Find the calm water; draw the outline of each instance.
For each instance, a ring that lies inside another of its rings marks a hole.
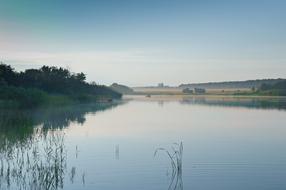
[[[182,98],[176,97],[127,97],[123,101],[112,104],[74,106],[34,110],[0,110],[0,189],[65,189],[69,190],[88,189],[120,189],[129,190],[133,189],[160,190],[174,189],[221,190],[286,189],[286,99],[229,98],[215,97],[210,98],[202,97],[193,98],[189,97]],[[165,148],[171,154],[180,148],[175,143],[183,143],[182,168],[180,172],[173,169],[169,158],[164,149],[154,154],[156,148]]]

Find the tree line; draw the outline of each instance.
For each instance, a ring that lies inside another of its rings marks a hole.
[[[18,72],[13,68],[9,65],[3,64],[5,63],[0,63],[0,100],[14,100],[26,103],[23,101],[27,101],[34,105],[33,99],[37,99],[38,101],[36,104],[43,102],[46,97],[45,96],[51,95],[55,96],[59,95],[63,95],[77,101],[89,101],[101,98],[112,99],[121,97],[121,94],[103,85],[98,85],[95,83],[90,83],[86,82],[86,76],[83,72],[77,73],[73,73],[66,69],[61,67],[49,66],[43,66],[38,69],[28,69],[24,71]]]
[[[277,79],[260,79],[254,80],[238,81],[234,81],[216,82],[200,83],[182,84],[178,87],[185,88],[197,88],[216,89],[230,89],[245,88],[249,88],[249,89],[253,88],[257,89],[261,87],[262,84],[272,85],[278,82],[284,81],[286,79],[279,78]]]
[[[286,96],[286,80],[282,80],[278,82],[273,84],[269,84],[263,83],[258,90],[258,92],[259,92],[266,95],[271,95]]]

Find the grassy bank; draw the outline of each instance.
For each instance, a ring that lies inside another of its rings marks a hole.
[[[7,86],[0,88],[0,108],[32,108],[42,106],[53,106],[60,105],[58,106],[73,104],[77,104],[93,102],[105,102],[112,101],[113,97],[109,95],[101,95],[95,96],[97,95],[83,94],[68,95],[60,94],[50,94],[45,92],[41,90],[35,89],[16,87]]]

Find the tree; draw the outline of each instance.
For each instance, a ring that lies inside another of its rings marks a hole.
[[[76,74],[76,79],[80,81],[80,82],[84,82],[86,79],[86,78],[85,74],[81,72],[81,73]]]
[[[101,86],[94,83],[89,85],[86,81],[86,76],[83,72],[71,74],[70,70],[59,67],[44,66],[39,69],[28,69],[23,72],[17,72],[10,66],[2,63],[0,66],[0,85],[2,89],[2,98],[10,99],[17,100],[24,102],[28,102],[34,99],[36,100],[35,96],[31,99],[32,95],[37,94],[41,94],[34,91],[32,93],[32,90],[36,89],[42,92],[50,94],[60,94],[68,96],[72,98],[80,101],[85,100],[96,99],[96,97],[100,96],[112,98],[120,98],[121,94],[116,92],[109,88],[105,86]],[[4,86],[8,88],[3,89]],[[14,96],[18,94],[18,96]]]
[[[6,65],[1,62],[0,65],[0,79],[4,81],[8,84],[14,85],[15,83],[16,74],[13,69],[10,65]]]

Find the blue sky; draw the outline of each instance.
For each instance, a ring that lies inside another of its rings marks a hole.
[[[233,80],[240,80],[262,78],[285,78],[286,62],[286,1],[282,0],[196,0],[121,0],[84,0],[80,1],[70,0],[24,0],[0,0],[0,59],[20,70],[43,65],[54,65],[66,67],[76,72],[82,71],[86,73],[89,81],[95,81],[102,84],[108,84],[116,82],[133,86],[152,85],[162,82],[172,85],[177,85],[181,83]]]

